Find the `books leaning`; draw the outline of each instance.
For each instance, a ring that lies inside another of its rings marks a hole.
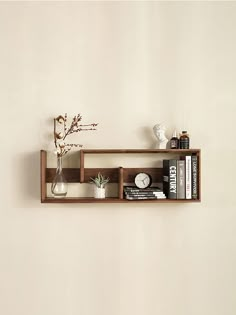
[[[124,186],[124,195],[126,199],[131,200],[139,200],[166,199],[166,197],[162,190],[158,187],[150,187],[142,189],[138,188],[134,186]]]
[[[168,199],[198,199],[198,180],[199,180],[198,176],[199,170],[198,157],[195,155],[187,155],[185,156],[181,156],[179,160],[177,159],[163,160],[163,190],[166,195]]]

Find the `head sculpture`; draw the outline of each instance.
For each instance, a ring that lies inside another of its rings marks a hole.
[[[168,139],[165,136],[166,127],[161,122],[160,124],[156,124],[153,128],[154,133],[157,138],[160,141],[164,141]]]
[[[158,124],[157,124],[153,127],[153,131],[155,135],[158,140],[158,146],[159,144],[158,148],[163,149],[167,148],[166,147],[166,143],[167,145],[168,140],[165,135],[166,128],[164,124],[160,123]]]

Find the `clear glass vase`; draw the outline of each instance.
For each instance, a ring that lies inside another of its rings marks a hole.
[[[66,197],[68,189],[68,185],[64,175],[63,173],[62,164],[62,158],[61,156],[57,156],[57,165],[56,174],[54,178],[52,183],[51,188],[52,195],[56,198],[62,198]]]

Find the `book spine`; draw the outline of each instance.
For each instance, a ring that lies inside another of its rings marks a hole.
[[[148,187],[150,188],[141,189],[133,187],[129,187],[125,186],[124,189],[124,191],[131,192],[145,192],[143,193],[152,192],[161,192],[163,191],[159,188],[154,188]]]
[[[157,194],[151,193],[147,194],[135,193],[125,193],[125,195],[130,196],[141,196],[139,197],[145,196],[149,197],[150,196],[162,196],[165,194]]]
[[[164,159],[163,162],[163,190],[164,194],[168,197],[169,193],[169,160]]]
[[[166,196],[170,199],[177,199],[177,160],[172,159],[170,160],[163,160],[163,191]]]
[[[197,157],[198,156],[194,155],[192,157],[192,199],[197,199],[198,197],[198,162]]]
[[[186,186],[186,199],[192,199],[192,174],[191,167],[192,169],[191,160],[191,156],[187,156],[185,157],[186,167],[186,184],[185,182]]]
[[[133,197],[135,196],[126,196],[126,199],[129,200],[151,200],[162,199],[166,199],[164,198],[158,198],[154,196],[153,197],[149,197],[141,196],[142,197],[137,196]]]
[[[171,199],[177,199],[177,160],[172,159],[170,160],[169,161],[169,191],[168,198]]]
[[[132,196],[165,196],[165,194],[163,193],[151,193],[147,194],[141,193],[143,194],[139,193],[125,193],[125,195]]]
[[[185,160],[177,160],[177,199],[185,199]]]

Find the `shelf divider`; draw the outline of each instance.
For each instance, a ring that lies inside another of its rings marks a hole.
[[[84,151],[82,150],[80,150],[80,183],[83,183],[84,181]]]
[[[42,150],[40,152],[40,173],[41,183],[40,187],[41,191],[41,202],[44,202],[46,198],[46,179],[47,161],[47,155],[46,151]]]
[[[119,199],[123,199],[123,188],[124,176],[124,172],[123,167],[119,167]]]

